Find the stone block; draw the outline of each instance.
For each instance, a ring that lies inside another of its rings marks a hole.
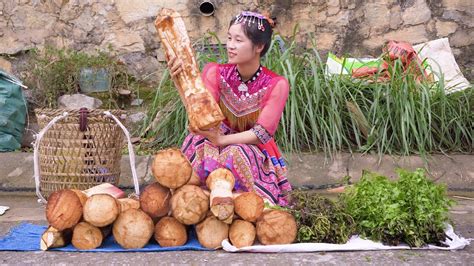
[[[474,4],[472,0],[443,0],[443,5],[446,9],[451,10],[455,10],[462,11],[466,12],[470,14],[474,14]]]
[[[468,46],[472,44],[474,44],[474,30],[472,29],[470,30],[459,30],[450,37],[450,42],[451,46],[455,47],[459,47]]]
[[[120,0],[116,0],[115,5],[121,17],[126,24],[136,21],[142,20],[149,17],[156,17],[159,12],[160,8],[172,8],[179,12],[186,8],[186,3],[189,1],[181,0],[142,0],[138,1]]]
[[[436,22],[436,26],[435,26],[438,38],[439,37],[445,37],[449,35],[450,34],[455,32],[458,26],[455,22],[445,21],[441,21],[437,20]]]
[[[79,108],[85,107],[89,109],[95,109],[99,108],[102,104],[102,101],[98,99],[82,94],[74,94],[72,95],[64,95],[60,97],[59,96],[58,103],[59,107],[62,108],[81,109]]]
[[[337,38],[337,34],[335,33],[321,33],[316,35],[316,45],[318,50],[330,50],[333,48]]]
[[[405,25],[416,25],[427,22],[431,17],[431,11],[427,4],[425,0],[416,0],[413,6],[410,7],[404,10],[402,15],[403,21]]]
[[[135,52],[145,52],[144,42],[138,32],[128,30],[127,28],[121,28],[123,29],[118,29],[106,35],[104,40],[102,42],[101,47],[107,47],[110,45],[118,52],[121,54]]]
[[[372,34],[370,35],[379,34],[387,30],[390,26],[390,20],[386,18],[390,18],[390,10],[386,4],[379,2],[373,2],[371,3],[366,3],[364,7],[364,11],[365,19],[364,23],[368,23],[368,26],[373,29],[371,30]]]
[[[398,29],[401,24],[403,23],[402,19],[401,10],[400,6],[396,5],[397,6],[392,7],[390,11],[390,29]]]

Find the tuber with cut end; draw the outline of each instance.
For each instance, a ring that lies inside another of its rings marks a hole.
[[[195,224],[199,222],[205,218],[209,208],[209,198],[201,188],[197,186],[191,185],[184,185],[184,186],[175,191],[175,192],[171,199],[171,206],[172,216],[176,218],[180,223],[187,225]]]
[[[42,234],[40,242],[40,249],[44,251],[45,251],[51,248],[62,247],[67,245],[71,242],[72,234],[72,230],[70,229],[66,229],[62,231],[60,231],[55,228],[51,226],[49,226],[43,234]]]
[[[210,207],[211,211],[219,220],[224,221],[232,222],[232,218],[228,217],[232,217],[234,213],[234,203],[233,199],[232,190],[234,186],[235,180],[233,175],[231,171],[227,169],[223,168],[219,168],[210,173],[206,180],[206,186],[211,190],[210,199]]]
[[[181,246],[187,242],[187,235],[186,226],[182,224],[176,219],[173,217],[162,217],[158,222],[155,227],[154,233],[154,237],[161,247]]]
[[[53,192],[48,198],[48,202],[46,208],[46,216],[48,223],[56,229],[60,231],[70,228],[74,227],[80,220],[82,216],[83,212],[83,207],[79,198],[74,191],[67,189]]]

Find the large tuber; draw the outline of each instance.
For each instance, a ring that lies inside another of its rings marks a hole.
[[[201,188],[193,185],[184,185],[175,192],[171,199],[171,204],[172,216],[176,218],[180,222],[186,225],[196,224],[205,218],[209,208],[209,198],[204,192]]]
[[[232,244],[238,248],[248,246],[252,246],[255,240],[256,235],[256,231],[255,226],[251,223],[247,221],[241,220],[234,220],[230,227],[229,234],[229,238]]]
[[[241,218],[247,221],[252,222],[256,222],[261,215],[264,209],[264,200],[258,195],[254,192],[244,192],[238,196],[234,199],[235,211]]]
[[[78,223],[82,216],[83,212],[83,208],[79,197],[71,190],[67,189],[53,192],[48,198],[48,202],[46,208],[46,217],[49,224],[55,228],[60,231],[70,228],[74,227]]]
[[[107,235],[110,231],[110,227],[98,228],[86,222],[81,222],[76,225],[73,232],[72,243],[74,247],[81,250],[85,250],[94,249],[100,246]]]
[[[144,212],[140,210],[134,209],[130,209],[126,211],[121,213],[113,225],[113,235],[118,244],[124,248],[129,249],[136,249],[144,247],[148,243],[154,232],[154,225],[152,219]]]
[[[155,183],[148,185],[143,191],[140,196],[140,206],[142,210],[146,213],[153,219],[155,219],[167,215],[170,209],[170,205],[171,193],[170,189],[163,186],[156,182]]]
[[[209,248],[216,249],[220,247],[223,240],[228,238],[229,232],[229,225],[219,220],[213,215],[209,215],[205,220],[200,223],[196,225],[196,231],[199,243],[204,247]]]
[[[180,187],[186,184],[190,179],[193,171],[190,163],[184,154],[178,149],[167,149],[159,151],[155,156],[152,166],[152,172],[157,181],[162,185],[168,188],[175,189]]]
[[[98,194],[90,196],[86,202],[84,208],[84,220],[97,227],[103,227],[112,224],[118,216],[121,208],[117,200],[112,196],[108,194]]]
[[[218,126],[225,117],[212,95],[205,87],[199,72],[199,66],[192,49],[192,45],[186,30],[185,24],[183,19],[179,13],[171,9],[162,8],[155,22],[155,28],[161,40],[161,45],[168,57],[177,57],[181,59],[183,63],[182,70],[178,73],[174,79],[175,84],[188,114],[189,124],[191,129],[207,130]]]
[[[265,211],[262,215],[257,221],[256,226],[256,231],[258,239],[261,243],[265,245],[284,244],[288,244],[293,243],[296,237],[297,231],[297,225],[294,217],[290,213],[280,210],[272,210],[268,211]]]
[[[177,220],[173,217],[163,217],[158,222],[155,227],[154,236],[155,240],[159,243],[159,245],[163,247],[180,246],[184,245],[187,241],[187,235],[186,226],[182,224]]]

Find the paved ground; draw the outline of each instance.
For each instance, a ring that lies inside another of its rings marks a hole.
[[[343,264],[355,265],[364,264],[387,265],[403,264],[410,265],[473,265],[474,257],[474,243],[461,251],[397,251],[357,252],[298,253],[294,254],[251,254],[247,253],[235,254],[227,253],[223,251],[201,252],[184,251],[180,252],[130,253],[75,253],[53,252],[0,252],[0,264],[79,264],[95,264],[99,265],[116,263],[123,264],[138,264],[161,263],[166,265],[171,264],[207,264],[230,265],[265,264],[276,265],[287,264],[312,265],[319,263],[338,265]],[[27,221],[38,224],[46,224],[43,207],[36,203],[36,198],[29,194],[25,195],[9,193],[1,193],[0,198],[0,205],[6,205],[12,207],[0,219],[0,236],[7,234],[12,227],[23,221]],[[450,213],[457,232],[465,238],[474,238],[474,200],[458,200],[457,206],[453,207]],[[471,193],[463,196],[473,197]]]

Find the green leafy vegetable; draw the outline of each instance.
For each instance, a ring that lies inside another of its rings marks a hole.
[[[348,213],[355,219],[358,233],[365,237],[393,245],[403,242],[412,247],[418,247],[428,244],[441,244],[445,239],[444,231],[446,222],[448,222],[448,209],[453,203],[446,195],[446,190],[444,186],[435,184],[426,177],[424,170],[418,169],[412,173],[405,170],[398,170],[399,181],[389,181],[387,177],[369,172],[364,172],[360,181],[346,191],[342,198]]]
[[[350,237],[355,231],[355,225],[352,217],[345,212],[343,207],[338,202],[334,202],[327,198],[322,197],[317,194],[299,190],[294,190],[291,194],[291,198],[290,211],[294,216],[297,222],[298,227],[297,242],[313,242],[336,243],[341,244],[347,242]]]

